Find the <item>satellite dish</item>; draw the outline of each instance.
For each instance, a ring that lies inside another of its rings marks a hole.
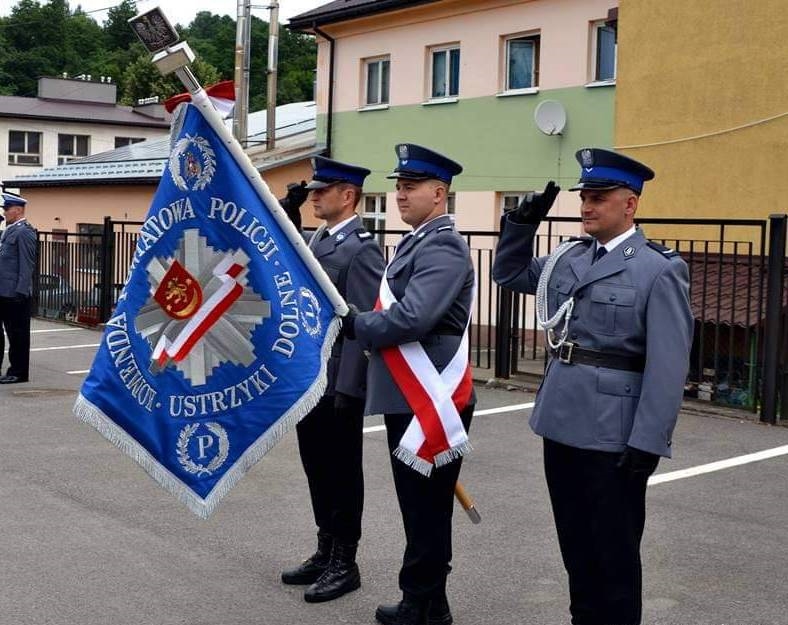
[[[561,134],[566,124],[567,118],[565,108],[560,102],[553,100],[545,100],[538,105],[534,112],[534,119],[537,126],[544,134],[549,135]]]

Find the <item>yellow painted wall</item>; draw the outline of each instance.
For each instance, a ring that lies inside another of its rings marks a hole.
[[[622,0],[619,9],[618,67],[615,136],[616,147],[653,167],[658,177],[647,185],[638,214],[656,217],[727,218],[766,218],[769,214],[788,212],[788,25],[786,0],[661,0],[657,2]],[[659,145],[655,144],[728,130],[751,124],[756,125],[712,136]],[[777,120],[760,121],[781,115]]]

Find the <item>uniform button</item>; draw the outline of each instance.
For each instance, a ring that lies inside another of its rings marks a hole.
[[[629,385],[625,385],[625,392],[630,393],[631,389],[631,386]]]
[[[616,300],[616,296],[615,294],[611,294],[609,297],[610,302],[611,301],[615,301]]]

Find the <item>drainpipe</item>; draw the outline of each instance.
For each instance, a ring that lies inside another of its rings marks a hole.
[[[327,119],[327,127],[326,150],[328,156],[331,157],[332,139],[333,115],[334,72],[335,62],[335,39],[324,32],[314,24],[312,28],[314,32],[329,42],[329,75],[328,96]]]

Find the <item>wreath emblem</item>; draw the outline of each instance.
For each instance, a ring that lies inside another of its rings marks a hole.
[[[203,190],[210,182],[216,170],[216,157],[213,149],[204,137],[186,135],[176,142],[170,156],[168,168],[176,186],[183,191],[194,190]]]
[[[179,462],[187,472],[200,476],[204,474],[211,475],[224,464],[227,459],[229,451],[229,441],[226,432],[222,426],[214,422],[208,422],[203,425],[219,440],[219,445],[218,452],[206,466],[197,463],[191,459],[188,448],[192,437],[199,428],[201,424],[195,423],[185,426],[181,431],[178,438],[177,447],[177,454]]]
[[[311,291],[305,287],[301,287],[299,293],[301,301],[300,312],[301,321],[302,325],[309,335],[315,337],[319,335],[322,327],[320,316],[321,307],[319,301]]]

